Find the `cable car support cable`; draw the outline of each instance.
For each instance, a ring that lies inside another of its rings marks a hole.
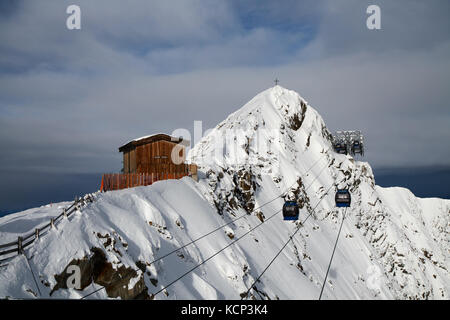
[[[321,300],[322,295],[326,282],[327,278],[332,262],[337,245],[342,228],[344,220],[345,220],[347,208],[346,209],[345,207],[343,216],[339,230],[334,246],[333,250],[327,270],[323,283],[319,297],[319,300]]]
[[[159,290],[154,294],[153,293],[153,297],[165,290],[172,285],[183,278],[185,276],[199,267],[210,260],[229,247],[234,244],[238,241],[243,238],[251,232],[268,221],[276,215],[282,211],[280,210],[279,210],[273,214],[268,218],[259,224],[252,228],[242,235],[209,257],[186,272]]]
[[[250,214],[255,212],[265,206],[271,203],[277,199],[282,197],[297,181],[294,181],[286,190],[286,191],[269,201],[263,204],[255,209],[249,213],[246,213],[233,219],[229,222],[220,226],[215,229],[177,248],[173,250],[168,253],[161,256],[149,263],[151,265],[184,248],[200,240],[237,221]],[[323,171],[327,166],[326,164],[312,182],[308,186],[305,191],[309,189],[311,186],[317,179]],[[323,156],[322,156],[304,173],[306,174],[316,165]]]
[[[297,181],[294,181],[286,190],[286,191],[269,201],[263,204],[249,213],[246,213],[238,217],[233,219],[229,222],[220,226],[205,234],[165,254],[152,261],[147,265],[151,265],[158,261],[159,261],[188,246],[204,238],[233,223],[250,214],[255,212],[270,203],[283,196]],[[326,154],[326,150],[323,155],[318,158],[308,169],[303,175],[307,175],[316,164],[317,164]],[[328,162],[327,162],[320,172],[308,186],[305,191],[309,189],[316,180],[327,166]],[[80,298],[83,299],[88,297],[100,291],[106,287],[102,286],[96,290]],[[235,243],[236,241],[240,239],[248,233],[254,229],[252,229],[242,236],[231,243],[230,245]],[[264,222],[268,220],[281,211],[281,209],[274,214],[264,221]],[[165,289],[163,289],[154,294],[156,294]],[[262,223],[255,227],[255,228],[261,225]],[[213,257],[209,257],[205,262],[209,259]],[[221,252],[220,250],[216,255]],[[327,151],[331,149],[330,147]],[[186,275],[185,273],[182,277]],[[168,284],[170,285],[174,283]]]
[[[283,246],[269,263],[266,267],[260,274],[247,291],[245,295],[245,297],[247,297],[250,291],[255,285],[259,280],[272,264],[281,253],[287,245],[293,238],[300,229],[301,226],[305,223],[315,210],[320,203],[325,197],[334,185],[333,183],[327,190],[326,192],[311,211],[305,219],[298,225],[296,230],[295,231],[289,238]],[[241,297],[242,301],[243,297]]]

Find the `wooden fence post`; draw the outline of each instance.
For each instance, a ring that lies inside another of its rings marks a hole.
[[[51,218],[50,223],[50,228],[53,229],[54,227],[54,218]]]
[[[63,214],[64,218],[67,218],[67,211],[65,207],[63,210]]]
[[[36,240],[39,239],[39,230],[37,227],[35,230],[35,238]]]
[[[19,236],[18,239],[18,254],[22,254],[23,252],[23,238]]]

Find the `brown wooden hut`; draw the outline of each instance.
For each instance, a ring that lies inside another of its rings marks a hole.
[[[123,173],[144,173],[148,174],[157,173],[167,173],[171,175],[175,175],[186,172],[188,166],[184,163],[186,158],[186,146],[189,146],[189,141],[181,138],[173,137],[162,133],[148,136],[133,140],[120,147],[118,151],[123,153]]]
[[[197,167],[195,164],[189,164],[185,163],[186,155],[186,146],[189,146],[189,141],[167,135],[162,133],[144,137],[130,141],[119,148],[119,152],[123,152],[123,166],[122,173],[117,173],[103,174],[100,191],[118,190],[133,187],[150,185],[159,180],[174,179],[178,179],[188,175],[198,182]]]

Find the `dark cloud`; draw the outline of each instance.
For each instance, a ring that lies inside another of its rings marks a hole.
[[[375,166],[447,165],[450,151],[445,147],[450,136],[449,117],[450,51],[448,1],[378,1],[382,14],[382,31],[369,31],[365,25],[367,1],[202,1],[198,0],[166,1],[99,1],[79,0],[82,11],[82,30],[70,31],[65,28],[66,8],[72,1],[32,1],[2,2],[0,20],[0,148],[8,151],[1,154],[2,167],[10,172],[59,173],[91,173],[117,171],[122,163],[117,147],[130,139],[155,132],[171,132],[179,127],[193,131],[193,120],[202,120],[206,129],[214,126],[258,93],[270,86],[277,76],[283,86],[298,91],[324,118],[330,130],[360,128],[367,136],[367,160]]]

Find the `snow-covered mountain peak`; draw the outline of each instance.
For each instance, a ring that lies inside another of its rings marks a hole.
[[[285,199],[295,198],[306,211],[314,215],[316,223],[328,221],[338,223],[339,211],[334,208],[334,192],[339,188],[348,188],[352,194],[352,208],[348,210],[346,222],[349,230],[355,228],[355,233],[351,232],[351,237],[361,232],[369,246],[371,264],[366,271],[373,267],[386,277],[386,285],[391,288],[384,293],[400,298],[449,297],[449,273],[445,266],[449,259],[448,251],[436,239],[443,225],[450,225],[450,201],[436,199],[433,208],[429,202],[412,197],[404,203],[404,189],[385,189],[375,186],[375,178],[369,163],[355,160],[352,156],[335,153],[332,148],[331,135],[319,113],[296,92],[276,85],[258,94],[241,108],[229,116],[198,143],[190,152],[190,159],[199,165],[208,184],[211,202],[215,205],[219,213],[237,212],[241,209],[259,217],[267,217],[267,210],[254,210],[274,195],[281,195]],[[422,264],[427,258],[417,256],[429,251],[423,247],[433,248],[439,258],[430,265],[426,263],[429,272],[430,268],[435,272],[432,279],[426,276]],[[406,251],[410,262],[418,265],[406,267],[404,253],[398,255],[396,250]],[[420,228],[431,217],[423,217],[424,212],[433,217],[429,230]],[[404,222],[415,226],[412,234],[402,228]],[[409,281],[421,282],[420,287],[405,285]],[[401,211],[414,213],[413,216],[396,213]],[[321,206],[315,210],[311,208],[321,200]],[[425,238],[417,235],[421,232],[428,234]],[[441,282],[437,281],[437,274],[441,274]],[[443,266],[436,269],[437,264]]]
[[[289,117],[304,112],[307,104],[307,102],[296,92],[277,85],[259,93],[242,107],[227,117],[223,122],[218,125],[218,129],[227,124],[229,129],[232,126],[243,127],[255,124],[255,120],[260,120],[262,126],[279,129],[279,124],[286,121],[289,121]],[[249,120],[253,120],[250,125]]]
[[[283,106],[291,105],[295,108],[296,105],[300,105],[300,101],[306,102],[298,93],[292,90],[287,89],[279,85],[277,85],[263,91],[258,94],[236,112],[229,116],[231,117],[235,114],[243,114],[254,111],[259,108],[262,110],[271,108],[275,110],[279,110]]]
[[[316,155],[311,158],[321,156],[324,151],[331,148],[331,136],[319,114],[296,92],[277,85],[258,94],[241,108],[230,115],[220,123],[189,152],[188,159],[202,167],[211,167],[215,166],[239,168],[245,166],[255,166],[265,168],[267,173],[276,173],[281,167],[283,162],[295,159],[302,152],[312,149]]]

